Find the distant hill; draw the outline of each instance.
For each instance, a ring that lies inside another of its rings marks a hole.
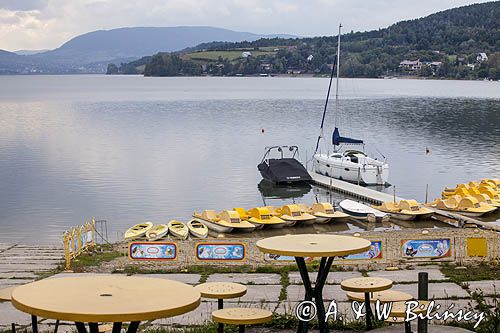
[[[90,32],[73,38],[58,48],[49,51],[32,54],[25,52],[17,57],[7,57],[0,54],[0,71],[20,71],[26,73],[34,72],[57,73],[80,72],[104,72],[108,62],[118,63],[135,59],[161,51],[166,52],[177,51],[188,47],[192,47],[204,42],[221,41],[228,42],[253,41],[263,37],[278,37],[289,38],[294,36],[288,35],[262,35],[212,27],[180,26],[182,27],[139,27],[123,28]]]
[[[352,32],[342,35],[341,75],[349,77],[374,77],[400,75],[410,75],[473,79],[486,77],[500,79],[500,1],[496,1],[446,10],[418,19],[403,21],[382,29],[365,32]],[[228,43],[224,42],[204,43],[178,53],[189,73],[193,72],[193,62],[202,68],[201,74],[218,75],[242,75],[293,73],[325,74],[329,72],[335,57],[337,45],[337,36],[287,39],[264,38],[255,41]],[[161,53],[162,61],[151,56],[149,61],[136,61],[138,70],[143,67],[147,75],[159,75],[173,72],[163,70],[162,63],[168,63],[166,55]],[[130,73],[132,69],[127,65],[121,66]],[[409,60],[408,65],[400,65],[403,60]],[[250,52],[250,57],[243,56],[243,52]]]
[[[12,53],[14,53],[18,55],[30,55],[37,54],[49,51],[49,49],[43,49],[41,50],[17,50]]]

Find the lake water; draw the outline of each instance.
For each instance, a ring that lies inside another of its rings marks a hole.
[[[301,146],[301,160],[310,157],[318,132],[328,80],[316,78],[147,78],[136,76],[0,76],[0,242],[60,243],[63,230],[93,216],[107,220],[111,236],[115,238],[129,226],[147,220],[159,223],[174,218],[186,220],[194,210],[231,208],[236,206],[251,207],[265,203],[279,205],[292,201],[311,203],[317,194],[323,199],[329,196],[321,189],[303,190],[265,189],[263,194],[259,189],[260,175],[256,168],[267,145],[294,144]],[[397,196],[424,200],[427,183],[429,187],[429,198],[438,197],[444,186],[485,177],[500,177],[500,82],[458,81],[341,79],[341,98],[337,106],[331,101],[326,123],[326,133],[331,133],[335,117],[343,135],[365,139],[366,151],[385,154],[391,167],[390,182],[396,185]],[[367,226],[350,224],[336,227],[340,230],[364,230]]]

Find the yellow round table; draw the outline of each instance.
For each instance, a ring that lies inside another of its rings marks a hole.
[[[370,302],[370,293],[383,291],[391,288],[393,283],[391,280],[385,278],[375,277],[361,277],[357,278],[353,278],[344,280],[341,283],[341,289],[352,292],[359,292],[364,293],[364,299],[366,315],[366,326],[367,330],[371,330],[373,328],[371,319],[372,315],[371,307]]]
[[[88,276],[84,277],[68,277],[42,280],[18,287],[12,293],[12,304],[19,310],[35,316],[52,319],[74,321],[79,333],[87,333],[85,323],[89,323],[90,333],[98,333],[98,322],[113,322],[113,333],[121,332],[122,322],[130,322],[127,333],[135,333],[141,321],[151,320],[179,315],[196,309],[200,302],[200,293],[191,286],[177,281],[153,278],[117,276]]]
[[[325,282],[334,258],[338,256],[361,253],[369,250],[371,246],[371,242],[365,239],[357,237],[326,234],[298,234],[272,237],[260,240],[256,244],[260,251],[265,253],[295,257],[305,290],[305,301],[311,301],[314,297],[320,332],[328,332],[328,327],[325,321],[325,311],[322,293]],[[304,259],[306,257],[321,257],[320,264],[314,288],[312,286]],[[308,321],[304,320],[299,320],[298,332],[308,332]]]

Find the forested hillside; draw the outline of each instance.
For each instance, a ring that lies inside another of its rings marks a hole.
[[[367,32],[350,32],[342,34],[341,75],[348,77],[374,77],[400,75],[411,75],[427,77],[458,78],[474,79],[479,78],[500,79],[500,1],[497,1],[451,9],[418,19],[400,22],[386,28]],[[206,43],[173,55],[163,53],[136,62],[134,66],[124,64],[115,72],[143,73],[154,76],[187,75],[207,74],[212,75],[244,75],[289,73],[300,74],[321,74],[328,73],[336,53],[337,36],[285,39],[280,38],[262,39],[251,42],[225,43]],[[163,67],[168,63],[169,71]]]

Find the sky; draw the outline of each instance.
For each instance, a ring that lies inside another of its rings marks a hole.
[[[135,26],[212,26],[261,34],[284,33],[302,36],[335,35],[339,22],[343,24],[345,31],[366,31],[385,27],[398,21],[425,16],[438,11],[475,3],[487,2],[489,0],[421,0],[417,1],[399,0],[132,0],[0,0],[0,49],[13,51],[17,50],[54,49],[68,40],[80,34],[96,30]]]

